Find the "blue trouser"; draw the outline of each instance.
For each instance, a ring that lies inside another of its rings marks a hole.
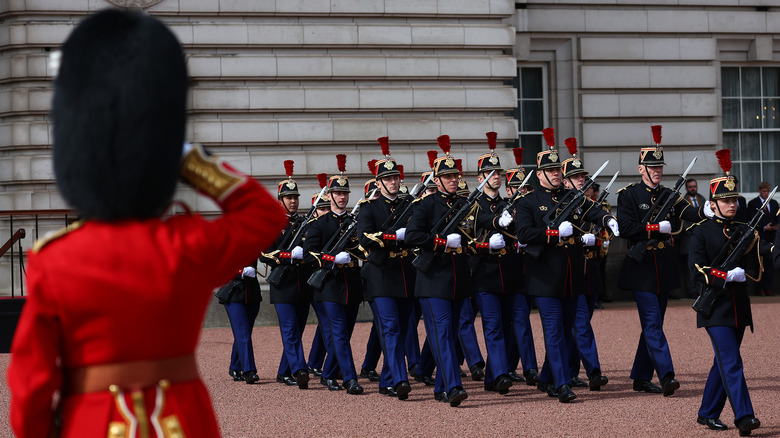
[[[327,350],[322,327],[322,322],[324,318],[324,309],[321,302],[312,301],[311,305],[318,319],[318,323],[312,343],[307,364],[310,367],[323,369],[323,365],[325,361]]]
[[[382,348],[377,327],[376,320],[373,320],[370,332],[368,340],[367,340],[365,357],[361,368],[367,370],[376,370],[382,352]],[[371,307],[373,313],[373,302],[369,302]]]
[[[418,364],[418,372],[420,365],[420,347],[418,333],[418,324],[421,317],[421,312],[418,301],[410,297],[409,300],[411,302],[412,310],[409,314],[408,319],[408,325],[405,340],[405,351],[409,370],[414,364]]]
[[[300,370],[307,370],[307,365],[303,349],[302,338],[308,316],[309,307],[309,303],[297,304],[278,303],[274,305],[277,314],[283,347],[283,352],[278,370],[278,374],[285,375],[290,375]]]
[[[669,295],[668,293],[657,294],[653,292],[639,291],[633,291],[636,302],[642,329],[630,377],[632,380],[648,381],[652,380],[654,369],[660,380],[667,376],[670,372],[674,377],[674,370],[667,340],[663,331],[663,323]]]
[[[507,345],[510,371],[517,369],[518,363],[522,360],[523,372],[527,371],[531,369],[538,369],[538,367],[532,328],[530,320],[530,312],[534,298],[520,293],[511,294],[512,300],[510,305],[512,310],[511,318],[504,319],[506,341]]]
[[[254,357],[252,339],[252,332],[255,320],[259,312],[260,303],[247,304],[226,302],[224,305],[230,322],[234,338],[231,355],[230,370],[245,372],[253,371],[257,371]]]
[[[569,357],[570,363],[570,377],[577,377],[579,373],[581,360],[589,379],[595,369],[601,370],[595,337],[591,323],[591,319],[595,309],[596,295],[581,295],[578,297],[573,336],[576,342],[572,343],[572,347],[573,355]]]
[[[323,376],[327,379],[336,378],[339,368],[342,373],[344,382],[357,378],[350,341],[357,317],[359,306],[355,305],[350,306],[338,303],[324,301],[325,319],[323,323],[323,332],[328,350],[328,354],[323,371]]]
[[[382,372],[380,386],[395,386],[404,381],[408,381],[406,362],[405,341],[407,337],[409,314],[413,312],[413,306],[412,299],[405,298],[375,297],[372,308],[374,312],[375,324],[378,328],[385,361]]]
[[[559,388],[565,384],[570,384],[568,354],[568,346],[573,340],[571,336],[576,310],[577,298],[536,297],[543,329],[546,349],[545,360],[540,373],[540,381],[546,383],[554,383],[555,388]]]
[[[439,298],[419,298],[423,315],[428,341],[431,345],[431,350],[438,369],[436,374],[434,392],[439,393],[462,387],[460,375],[460,367],[456,357],[455,348],[456,342],[455,338],[458,331],[459,316],[463,305],[463,300],[451,300]]]
[[[459,316],[459,326],[458,335],[463,354],[469,367],[470,368],[479,363],[485,363],[480,350],[474,324],[476,317],[476,313],[471,299],[464,299]]]
[[[705,385],[699,415],[706,418],[719,418],[727,399],[729,400],[733,410],[735,421],[754,413],[743,371],[743,362],[739,351],[745,330],[744,326],[740,328],[718,326],[706,328],[711,340],[715,355],[714,362]]]
[[[421,350],[420,358],[418,370],[418,374],[422,376],[432,377],[436,366],[436,364],[431,348],[430,342],[428,342],[427,329],[426,330],[426,338],[424,342],[423,346]],[[457,348],[457,342],[456,344],[456,350]]]
[[[504,334],[504,318],[511,318],[511,310],[512,294],[501,295],[487,292],[477,292],[475,296],[476,302],[482,316],[482,323],[487,355],[487,359],[484,382],[488,383],[492,382],[498,377],[509,373],[509,361],[507,355],[507,347]]]

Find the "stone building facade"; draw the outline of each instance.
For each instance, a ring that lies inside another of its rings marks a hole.
[[[780,9],[770,0],[111,0],[136,4],[168,23],[185,47],[191,83],[187,139],[203,143],[272,188],[282,176],[284,159],[295,159],[295,176],[306,193],[316,192],[316,173],[336,171],[335,153],[348,154],[347,173],[359,187],[368,176],[367,161],[380,155],[376,138],[389,135],[392,155],[404,166],[409,187],[427,167],[426,150],[436,149],[436,136],[451,135],[454,155],[464,159],[465,173],[473,179],[477,156],[487,151],[485,132],[497,131],[503,166],[513,164],[509,147],[525,146],[526,164],[533,164],[533,153],[541,147],[541,128],[553,125],[561,147],[565,137],[577,137],[586,166],[593,169],[609,158],[605,174],[622,173],[613,190],[637,178],[637,149],[652,143],[649,125],[662,124],[669,184],[696,154],[700,157],[693,175],[705,180],[718,171],[713,152],[725,145],[735,149],[735,172],[746,184],[744,192],[757,191],[746,183],[776,181],[780,164],[780,138],[773,133],[778,88],[774,82],[779,59]],[[52,93],[48,56],[85,14],[110,6],[109,0],[0,0],[0,211],[67,209],[56,190],[51,165],[51,130],[47,115]],[[19,216],[13,224],[28,229],[22,246],[29,249],[35,236],[62,226],[62,215],[41,215],[36,226],[31,216]],[[183,187],[176,196],[208,215],[216,206]],[[0,294],[10,292],[6,255],[0,263]],[[7,215],[0,217],[3,243],[11,232]]]

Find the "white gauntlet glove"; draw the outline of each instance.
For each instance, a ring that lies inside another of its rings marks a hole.
[[[256,276],[256,272],[255,268],[251,267],[244,267],[242,273],[242,277],[246,278],[247,277],[255,278]]]
[[[559,233],[559,237],[563,238],[564,237],[568,237],[572,235],[573,233],[573,227],[570,221],[565,221],[560,224],[560,225],[558,229]]]
[[[509,224],[513,222],[514,219],[510,213],[506,211],[503,211],[501,216],[498,221],[498,225],[501,227],[506,228]]]
[[[295,246],[291,251],[291,259],[295,259],[300,260],[303,258],[303,250],[301,246]]]
[[[343,251],[339,253],[334,257],[334,263],[339,264],[347,264],[351,262],[351,257],[348,252]]]
[[[663,233],[664,234],[671,234],[671,223],[668,221],[663,221],[659,222],[659,232]]]
[[[461,237],[458,233],[454,233],[447,236],[447,241],[446,246],[450,248],[460,248],[461,246]]]
[[[703,212],[707,218],[713,218],[715,214],[712,208],[711,202],[709,201],[708,201],[703,204],[702,209]]]
[[[609,219],[607,223],[607,225],[612,231],[615,237],[620,235],[617,221],[614,219]]]
[[[589,233],[582,235],[581,239],[584,246],[594,246],[596,241],[595,235],[590,233]]]
[[[740,267],[736,267],[733,269],[728,271],[727,276],[725,280],[727,282],[745,282],[746,278],[744,269]]]
[[[502,235],[500,234],[495,234],[490,237],[489,242],[489,249],[493,250],[497,250],[505,247],[505,241]]]
[[[396,231],[396,240],[399,241],[403,241],[405,237],[406,228],[401,228]]]

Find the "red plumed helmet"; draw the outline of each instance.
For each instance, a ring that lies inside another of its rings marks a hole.
[[[654,125],[650,127],[652,132],[654,142],[657,144],[657,145],[661,143],[662,135],[662,125]]]
[[[518,166],[521,166],[523,161],[523,150],[522,146],[517,148],[513,148],[513,152],[515,161]]]
[[[399,164],[397,167],[398,171],[399,171],[400,175],[399,179],[402,181],[404,180],[404,175],[405,177],[404,170],[404,166]]]
[[[429,151],[427,151],[427,154],[429,162],[429,165],[432,169],[434,166],[434,162],[436,159],[438,154],[437,151],[433,150]]]
[[[374,159],[372,159],[367,163],[368,167],[369,170],[372,175],[376,176],[377,171],[376,164],[378,160]]]
[[[493,150],[496,148],[497,140],[497,133],[495,132],[489,132],[485,134],[487,135],[488,145],[491,150]]]
[[[385,136],[377,139],[380,145],[381,149],[383,155],[388,156],[389,156],[389,137]]]
[[[451,148],[450,139],[449,135],[442,135],[437,138],[437,141],[439,146],[445,154],[449,155],[450,150]]]
[[[726,174],[730,174],[729,173],[732,167],[731,154],[730,149],[723,149],[716,151],[716,155],[718,162],[720,166]]]
[[[462,173],[463,173],[462,166],[462,159],[455,159],[455,165],[459,172]]]
[[[318,182],[321,189],[325,187],[327,183],[328,177],[326,173],[318,173],[317,176]]]
[[[285,171],[288,178],[292,178],[294,165],[294,161],[292,160],[285,160],[284,163]]]
[[[573,155],[573,156],[577,154],[577,143],[576,138],[571,137],[573,138],[568,138],[564,141],[567,148],[571,155]]]
[[[337,154],[337,166],[340,172],[342,172],[342,173],[346,171],[346,154]]]
[[[550,127],[543,129],[543,136],[547,145],[551,148],[555,145],[554,132],[554,128]]]

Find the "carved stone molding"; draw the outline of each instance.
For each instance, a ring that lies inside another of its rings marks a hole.
[[[110,3],[119,7],[128,8],[139,8],[144,9],[155,5],[162,2],[164,0],[106,0]]]

